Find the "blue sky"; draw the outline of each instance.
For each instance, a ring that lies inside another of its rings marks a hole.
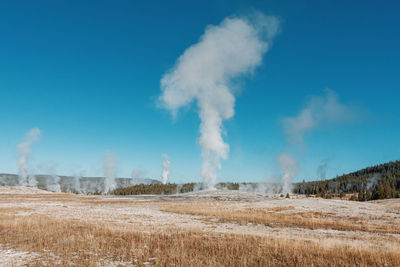
[[[400,158],[400,113],[399,109],[400,89],[399,63],[400,29],[399,4],[395,1],[322,1],[48,1],[1,1],[0,6],[0,120],[0,172],[18,173],[16,146],[31,128],[38,127],[43,132],[40,141],[33,145],[30,163],[39,173],[55,168],[59,174],[71,174],[83,171],[88,175],[102,175],[102,156],[107,149],[118,156],[118,176],[129,176],[134,169],[144,170],[149,177],[160,178],[162,154],[167,152],[171,161],[172,182],[200,181],[201,151],[195,142],[199,136],[199,122],[195,105],[179,113],[175,121],[167,110],[157,107],[156,101],[160,93],[160,79],[187,47],[197,42],[207,25],[218,25],[226,16],[248,14],[255,10],[279,17],[281,21],[280,32],[262,63],[251,76],[238,81],[241,89],[236,98],[235,116],[224,123],[225,140],[230,146],[229,159],[222,162],[222,168],[218,173],[219,181],[257,181],[280,174],[276,158],[288,148],[282,126],[282,118],[296,116],[313,95],[322,95],[325,88],[330,88],[338,94],[341,102],[358,109],[358,119],[350,124],[318,128],[304,138],[308,147],[294,151],[300,167],[296,180],[316,179],[318,164],[328,161],[328,177]]]

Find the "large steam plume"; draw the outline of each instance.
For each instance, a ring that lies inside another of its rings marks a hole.
[[[39,139],[41,133],[39,129],[37,128],[33,128],[26,134],[24,139],[21,143],[17,145],[17,149],[20,155],[20,157],[18,161],[19,173],[19,184],[24,186],[28,185],[32,186],[36,186],[37,184],[36,180],[31,176],[29,176],[29,181],[28,178],[28,163],[29,157],[31,153],[31,145]]]
[[[116,175],[116,171],[117,159],[116,155],[110,152],[111,151],[106,151],[104,155],[104,158],[103,167],[105,179],[104,180],[104,186],[103,193],[108,193],[116,188],[116,180],[115,182]]]
[[[286,194],[287,193],[291,193],[292,191],[292,180],[296,175],[298,171],[298,167],[297,163],[290,155],[283,153],[278,157],[278,161],[280,165],[281,170],[284,172],[283,177],[283,184],[282,193]]]
[[[223,141],[221,134],[223,121],[233,117],[235,100],[233,92],[233,79],[243,75],[253,73],[254,69],[262,63],[263,55],[268,51],[272,40],[278,30],[279,23],[277,18],[258,13],[251,17],[231,17],[224,19],[220,25],[214,26],[208,25],[205,32],[200,38],[199,42],[186,49],[184,53],[179,57],[174,67],[162,77],[161,82],[162,95],[160,97],[161,103],[175,115],[180,108],[196,101],[198,106],[198,112],[201,120],[200,131],[201,135],[197,142],[202,149],[203,164],[200,172],[205,184],[209,188],[214,188],[216,181],[216,170],[221,168],[220,160],[228,158],[229,145]]]
[[[162,182],[163,184],[167,184],[170,172],[170,167],[171,163],[168,158],[168,155],[166,154],[162,154],[163,159],[162,166]]]

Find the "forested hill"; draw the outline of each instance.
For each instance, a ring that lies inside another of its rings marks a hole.
[[[358,193],[357,199],[362,201],[367,200],[400,197],[400,161],[391,162],[370,167],[334,178],[329,180],[297,183],[294,187],[294,193],[305,194],[315,194],[324,197],[329,197],[337,195],[342,195],[348,193]]]

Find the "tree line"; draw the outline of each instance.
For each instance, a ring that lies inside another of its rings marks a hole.
[[[353,193],[352,200],[366,201],[371,200],[393,198],[400,198],[400,161],[395,161],[370,167],[334,178],[329,180],[295,183],[293,192],[299,194],[309,194],[320,196],[318,197],[330,198],[334,196],[338,196],[342,197],[346,194]]]
[[[153,194],[166,195],[191,192],[197,190],[201,190],[205,189],[203,184],[199,183],[191,183],[181,184],[170,183],[166,184],[139,184],[122,188],[118,188],[114,190],[111,194],[116,195],[134,195]],[[238,190],[240,185],[237,183],[218,183],[215,188],[219,189]]]

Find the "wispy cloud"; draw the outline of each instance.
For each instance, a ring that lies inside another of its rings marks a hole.
[[[283,119],[283,125],[286,138],[288,143],[293,144],[304,145],[304,141],[305,135],[318,127],[331,124],[340,124],[353,122],[356,118],[356,111],[351,107],[340,102],[337,94],[330,89],[325,89],[325,94],[321,96],[313,96],[303,109],[295,117],[287,117]]]

